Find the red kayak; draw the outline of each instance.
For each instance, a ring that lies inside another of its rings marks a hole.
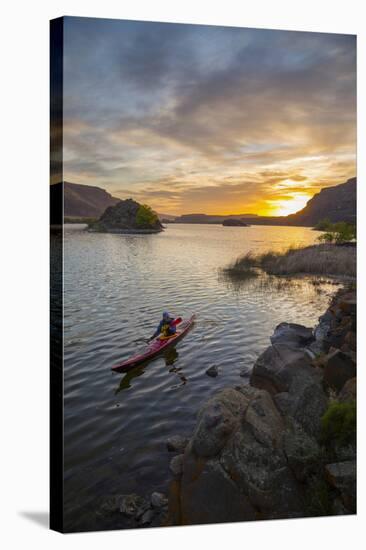
[[[171,336],[165,337],[158,336],[142,350],[130,358],[112,367],[111,370],[117,372],[125,372],[133,368],[142,363],[155,357],[166,349],[172,346],[187,333],[194,323],[195,315],[192,315],[189,319],[182,322],[178,327],[175,334]]]

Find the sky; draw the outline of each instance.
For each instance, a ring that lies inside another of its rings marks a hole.
[[[251,213],[262,215],[285,215],[301,209],[311,197],[323,187],[339,184],[356,175],[356,36],[348,35],[114,20],[66,17],[64,27],[64,108],[63,137],[64,181],[99,186],[121,199],[130,198],[148,204],[160,213],[177,214],[204,212],[208,214]]]

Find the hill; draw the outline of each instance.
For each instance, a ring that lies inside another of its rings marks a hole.
[[[323,219],[328,218],[330,222],[345,221],[351,223],[356,223],[356,195],[357,179],[354,177],[341,184],[332,187],[324,188],[310,199],[304,208],[296,213],[286,216],[269,217],[252,215],[212,216],[201,214],[189,214],[180,216],[175,219],[175,223],[220,223],[229,218],[236,219],[240,218],[242,222],[252,225],[279,225],[302,226],[313,226]]]
[[[120,199],[114,197],[102,188],[93,186],[76,184],[68,182],[64,182],[63,186],[64,190],[64,216],[72,218],[98,218],[105,210],[108,206],[112,206],[118,203]],[[61,196],[62,192],[62,183],[58,183],[51,186],[51,204],[53,197]]]
[[[328,218],[332,222],[345,221],[351,223],[356,223],[356,192],[357,180],[355,177],[348,180],[344,183],[333,187],[324,188],[310,199],[304,208],[297,213],[287,216],[287,220],[292,224],[313,226],[324,218]]]
[[[232,219],[234,220],[249,219],[258,218],[257,214],[247,214],[215,215],[209,215],[201,213],[195,213],[193,214],[186,214],[176,217],[174,221],[178,223],[201,224],[222,224],[226,220]]]

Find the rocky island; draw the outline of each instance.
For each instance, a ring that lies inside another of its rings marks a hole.
[[[135,234],[141,233],[146,234],[157,233],[163,231],[163,227],[156,213],[147,205],[140,204],[132,199],[128,199],[120,201],[116,204],[107,208],[97,221],[89,223],[87,229],[92,232],[107,232],[112,233]]]
[[[249,227],[249,224],[239,219],[229,218],[227,219],[225,219],[222,224],[223,226],[236,227]]]

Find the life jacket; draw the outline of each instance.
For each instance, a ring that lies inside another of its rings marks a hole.
[[[175,332],[175,327],[171,327],[171,325],[174,320],[175,319],[171,319],[168,321],[164,322],[161,328],[161,333],[163,336],[167,336]]]

